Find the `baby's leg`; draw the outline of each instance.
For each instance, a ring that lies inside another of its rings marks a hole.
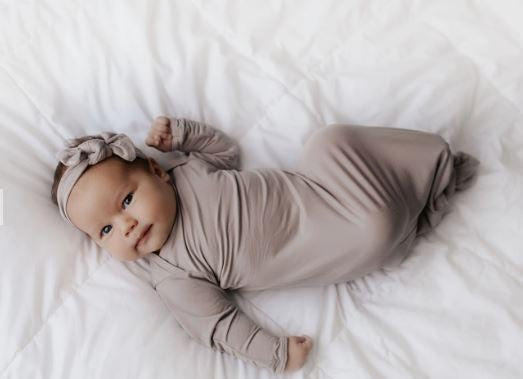
[[[365,210],[372,211],[372,207],[389,209],[391,217],[391,221],[401,233],[399,240],[411,241],[410,236],[424,233],[437,225],[448,209],[449,200],[457,190],[463,190],[470,186],[477,170],[478,162],[474,157],[462,152],[452,153],[448,143],[440,136],[434,133],[407,129],[349,125],[329,125],[314,132],[306,143],[297,165],[297,170],[321,184],[339,201],[340,206],[351,208],[365,203]]]

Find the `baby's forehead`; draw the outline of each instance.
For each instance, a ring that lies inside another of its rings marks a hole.
[[[79,179],[78,183],[83,190],[82,192],[94,191],[102,195],[108,195],[107,190],[112,189],[124,182],[128,181],[131,173],[130,166],[115,159],[109,159],[88,169]]]

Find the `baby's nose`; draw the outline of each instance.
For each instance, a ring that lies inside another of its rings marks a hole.
[[[125,237],[129,237],[136,226],[137,225],[137,221],[133,219],[127,219],[123,221],[122,229],[124,233]]]

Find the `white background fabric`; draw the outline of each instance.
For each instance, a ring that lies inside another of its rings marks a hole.
[[[316,341],[308,364],[291,378],[523,378],[523,113],[523,4],[520,0],[474,1],[275,0],[252,2],[238,0],[78,1],[52,0],[0,0],[0,185],[4,195],[3,224],[0,228],[0,373],[2,378],[270,378],[273,374],[204,347],[187,337],[150,287],[144,262],[120,264],[61,219],[49,196],[55,161],[54,154],[67,138],[105,130],[128,133],[142,149],[164,163],[166,157],[143,146],[150,120],[162,114],[208,122],[240,141],[244,168],[273,167],[292,169],[305,140],[314,129],[330,123],[350,123],[399,127],[436,132],[448,139],[453,149],[473,153],[482,163],[476,186],[454,198],[451,210],[434,232],[418,240],[412,255],[397,270],[376,272],[355,282],[325,287],[235,294],[241,308],[255,320],[276,334],[308,334]]]

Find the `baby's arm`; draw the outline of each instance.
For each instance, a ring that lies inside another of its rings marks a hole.
[[[235,306],[227,297],[225,291],[218,286],[203,278],[197,278],[188,273],[187,277],[180,277],[169,275],[156,285],[157,291],[178,322],[188,334],[205,345],[222,352],[226,352],[261,367],[265,367],[277,373],[281,373],[286,369],[288,341],[287,337],[276,337],[257,325]]]
[[[220,169],[240,169],[240,149],[238,143],[220,130],[205,124],[190,120],[184,119],[177,119],[161,116],[156,118],[150,129],[146,140],[146,144],[161,151],[166,152],[178,150],[189,153],[202,159]]]

